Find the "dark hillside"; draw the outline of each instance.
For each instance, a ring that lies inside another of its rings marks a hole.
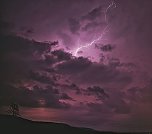
[[[1,134],[3,133],[6,134],[20,134],[27,133],[25,134],[31,133],[35,134],[39,133],[46,134],[105,134],[103,133],[109,134],[114,132],[101,132],[93,130],[94,129],[84,128],[72,127],[66,124],[61,123],[45,122],[41,122],[33,121],[21,118],[22,117],[17,117],[6,115],[0,115],[0,124]]]

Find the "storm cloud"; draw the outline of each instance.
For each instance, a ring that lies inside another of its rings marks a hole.
[[[0,2],[0,69],[0,113],[3,106],[9,106],[10,103],[15,102],[20,105],[23,116],[33,119],[37,116],[36,119],[43,120],[44,118],[50,121],[54,119],[59,122],[64,122],[75,126],[88,127],[101,130],[109,131],[147,131],[151,130],[152,119],[151,116],[152,111],[151,80],[152,73],[151,54],[152,49],[151,40],[152,31],[151,24],[152,0],[126,0],[128,1],[118,0],[114,1],[116,5],[109,7],[112,1],[100,0],[41,0],[37,1],[17,0],[12,1],[6,0]],[[34,115],[30,114],[33,109],[39,114]],[[50,113],[51,109],[55,111],[55,114]],[[44,110],[39,112],[39,108]],[[108,29],[104,30],[108,25]],[[101,40],[97,39],[101,36]]]

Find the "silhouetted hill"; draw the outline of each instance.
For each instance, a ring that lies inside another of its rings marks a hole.
[[[102,134],[106,133],[107,134],[112,134],[110,133],[116,134],[112,132],[101,132],[93,130],[94,129],[84,128],[72,127],[66,124],[61,123],[45,122],[32,121],[30,120],[24,119],[20,117],[16,117],[8,115],[0,115],[0,133],[3,134],[21,134],[25,133],[26,134],[30,133],[35,134],[69,134]]]

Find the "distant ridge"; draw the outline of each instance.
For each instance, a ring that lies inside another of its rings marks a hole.
[[[0,133],[3,134],[117,134],[113,132],[101,132],[93,130],[94,129],[86,128],[72,127],[72,126],[62,123],[47,122],[33,121],[19,117],[16,117],[8,115],[0,115]],[[149,134],[147,133],[138,133],[141,134]],[[127,133],[124,133],[124,134],[128,134]],[[131,134],[132,133],[128,133],[129,134]],[[137,132],[136,134],[138,134]]]

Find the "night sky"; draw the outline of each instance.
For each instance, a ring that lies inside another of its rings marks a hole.
[[[67,123],[74,126],[87,127],[99,130],[110,131],[152,131],[152,69],[152,36],[152,0],[117,0],[113,1],[109,0],[11,0],[2,0],[0,3],[0,112],[4,113],[8,105],[14,102],[20,105],[20,112],[23,117],[34,120],[62,122]]]

